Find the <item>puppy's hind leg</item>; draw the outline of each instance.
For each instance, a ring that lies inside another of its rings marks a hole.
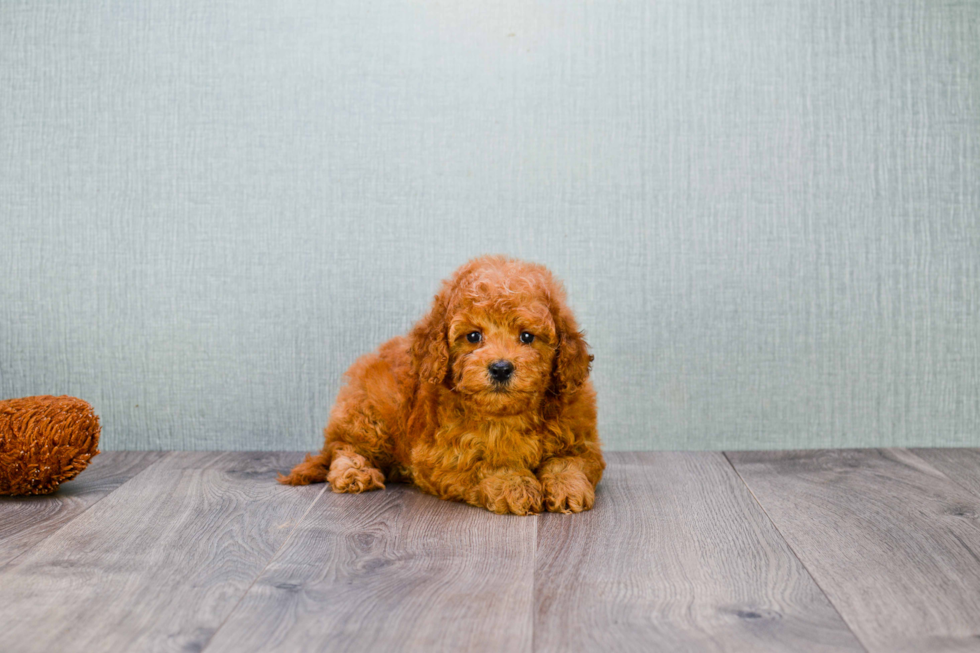
[[[388,424],[398,421],[397,381],[391,375],[388,363],[376,353],[358,360],[347,373],[348,384],[341,388],[324,432],[324,447],[320,453],[310,456],[294,468],[288,476],[280,477],[280,483],[300,485],[316,482],[329,482],[335,492],[357,493],[384,488],[384,475],[382,470],[391,467],[393,446]]]
[[[337,443],[334,448],[333,455],[326,478],[331,485],[333,491],[340,493],[357,493],[377,489],[384,489],[384,475],[380,470],[372,466],[369,461],[349,444]]]
[[[278,479],[279,483],[290,485],[307,485],[313,483],[326,482],[330,461],[329,455],[325,450],[314,455],[307,454],[303,461],[295,466],[288,475],[279,474]]]
[[[375,489],[384,489],[384,476],[380,470],[371,466],[367,459],[355,451],[351,445],[336,442],[334,446],[329,446],[323,451],[314,455],[308,454],[304,461],[295,466],[287,476],[280,475],[278,479],[280,483],[290,485],[304,485],[326,481],[330,483],[334,492],[347,493],[358,493]]]
[[[314,455],[307,454],[304,460],[295,466],[288,475],[279,475],[278,480],[281,484],[294,485],[305,485],[313,483],[329,482],[334,492],[343,493],[358,493],[375,489],[384,489],[384,475],[380,470],[372,466],[369,461],[349,444],[337,442],[326,446],[324,450]]]

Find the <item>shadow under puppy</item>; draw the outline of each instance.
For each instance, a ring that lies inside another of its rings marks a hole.
[[[345,375],[347,383],[340,391],[326,427],[324,448],[317,456],[309,455],[280,481],[285,484],[302,485],[327,480],[335,492],[361,492],[384,487],[385,479],[408,482],[442,499],[462,501],[499,513],[576,512],[590,509],[605,465],[597,436],[595,391],[588,379],[592,357],[566,303],[563,288],[545,267],[495,255],[474,259],[457,270],[435,297],[430,311],[407,336],[398,336],[355,362]]]

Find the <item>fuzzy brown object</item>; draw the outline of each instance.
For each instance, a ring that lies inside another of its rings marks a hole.
[[[37,396],[0,401],[0,495],[32,495],[53,493],[60,484],[73,478],[86,468],[93,456],[99,453],[98,446],[100,431],[99,420],[88,403],[75,397]]]

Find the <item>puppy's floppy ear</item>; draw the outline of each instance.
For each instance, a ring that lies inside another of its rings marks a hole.
[[[410,354],[412,367],[423,383],[443,384],[449,370],[449,359],[446,287],[434,299],[430,312],[417,323],[410,333]]]
[[[594,356],[590,355],[583,333],[579,331],[572,312],[565,304],[563,298],[557,297],[552,300],[551,311],[555,326],[557,341],[557,349],[553,365],[551,393],[559,396],[574,390],[581,386],[588,378]]]

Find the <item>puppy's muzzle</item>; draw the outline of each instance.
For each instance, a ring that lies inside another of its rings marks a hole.
[[[492,363],[488,366],[488,371],[491,378],[495,383],[504,383],[508,381],[513,374],[515,367],[510,361],[504,360],[499,360]]]

